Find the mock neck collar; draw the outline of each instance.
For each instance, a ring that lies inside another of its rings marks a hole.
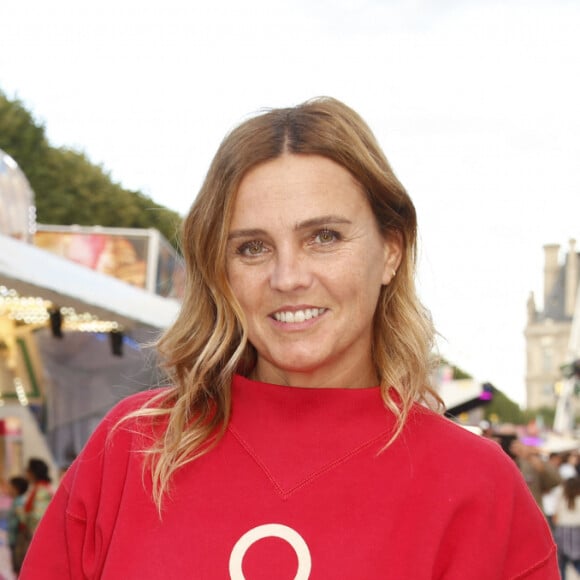
[[[228,428],[233,435],[275,483],[281,494],[286,495],[299,488],[306,481],[345,461],[360,450],[372,446],[379,452],[386,444],[393,433],[395,422],[394,415],[384,404],[379,387],[356,389],[334,388],[298,388],[259,382],[235,375],[232,386],[232,413]]]

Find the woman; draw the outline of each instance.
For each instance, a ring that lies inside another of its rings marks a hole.
[[[40,521],[44,515],[53,496],[53,490],[48,465],[44,460],[37,458],[30,458],[26,470],[26,478],[16,477],[11,479],[10,483],[13,488],[11,494],[14,498],[11,526],[10,545],[12,553],[12,562],[15,573],[19,571],[29,547],[32,538],[35,533]]]
[[[29,460],[26,472],[26,476],[29,482],[29,487],[23,509],[26,526],[30,535],[34,534],[53,496],[53,490],[48,465],[44,460],[37,458],[31,458]]]
[[[512,461],[493,443],[478,439],[431,410],[441,403],[429,383],[434,327],[415,294],[414,279],[417,234],[415,208],[365,123],[353,110],[333,99],[321,97],[293,108],[267,111],[242,123],[222,142],[183,228],[183,248],[187,269],[187,291],[179,318],[160,340],[158,349],[173,386],[127,398],[108,415],[67,473],[25,563],[23,578],[71,578],[340,579],[557,579],[556,552],[547,525]]]
[[[26,493],[29,487],[29,482],[25,477],[15,476],[8,479],[8,493],[12,500],[7,520],[8,544],[10,548],[12,565],[14,572],[18,573],[20,569],[27,549],[29,545],[30,535],[25,524],[24,511],[24,507],[26,499]]]
[[[580,501],[577,500],[580,495],[580,477],[574,477],[565,480],[563,484],[558,488],[559,494],[556,501],[556,509],[553,518],[555,526],[554,535],[558,548],[558,556],[561,574],[561,578],[565,580],[566,576],[566,569],[569,562],[577,572],[580,572]]]

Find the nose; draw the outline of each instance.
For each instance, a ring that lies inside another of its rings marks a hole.
[[[312,281],[312,271],[307,257],[297,249],[292,247],[279,248],[273,261],[273,265],[270,277],[270,284],[272,289],[283,292],[290,292],[299,289],[308,287]]]

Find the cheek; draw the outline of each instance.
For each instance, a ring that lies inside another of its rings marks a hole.
[[[233,266],[227,267],[227,276],[230,287],[234,296],[245,311],[252,305],[252,301],[256,299],[256,276],[252,276],[250,272],[245,269]]]
[[[238,274],[235,269],[228,266],[226,270],[226,274],[228,283],[230,287],[232,293],[235,298],[240,304],[242,307],[244,302],[242,293],[243,285],[240,281]]]
[[[377,255],[373,257],[369,256],[364,259],[352,264],[345,274],[345,279],[351,279],[350,285],[362,295],[373,295],[379,291],[383,284],[383,276],[384,268],[379,256]]]
[[[382,275],[378,268],[360,272],[360,276],[353,285],[352,293],[357,295],[358,309],[365,319],[372,318],[375,312],[382,287]]]

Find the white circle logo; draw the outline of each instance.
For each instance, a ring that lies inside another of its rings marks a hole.
[[[231,554],[229,564],[229,571],[231,580],[246,580],[243,574],[242,567],[243,558],[250,547],[259,540],[269,537],[276,537],[285,540],[294,550],[298,559],[298,569],[294,580],[308,580],[311,569],[311,556],[307,545],[303,538],[296,531],[289,527],[281,524],[266,524],[254,528],[245,533],[236,543]]]

